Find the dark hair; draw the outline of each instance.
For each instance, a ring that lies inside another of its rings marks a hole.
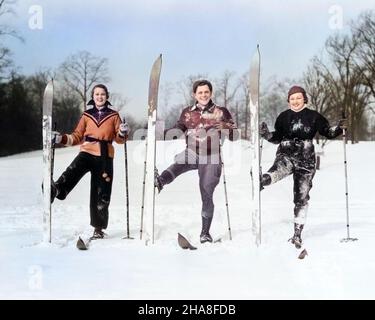
[[[98,84],[94,86],[91,92],[91,99],[95,98],[94,97],[94,91],[96,88],[100,88],[105,90],[107,100],[109,97],[109,92],[106,86],[102,84]]]
[[[201,86],[207,85],[209,88],[211,93],[212,91],[212,84],[207,80],[198,80],[193,83],[193,93],[196,93],[198,87]]]

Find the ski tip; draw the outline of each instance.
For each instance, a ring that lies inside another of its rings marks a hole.
[[[80,250],[87,250],[88,248],[84,241],[83,241],[80,236],[79,239],[77,241],[76,247]]]
[[[298,259],[304,259],[308,254],[306,249],[303,249],[300,254],[299,253]]]
[[[178,243],[181,248],[184,249],[196,250],[197,248],[191,245],[191,244],[184,236],[179,233],[178,234]]]

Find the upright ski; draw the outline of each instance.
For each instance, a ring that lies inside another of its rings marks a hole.
[[[43,242],[51,242],[52,230],[51,222],[52,217],[51,212],[51,190],[52,168],[52,118],[53,96],[53,82],[54,81],[50,80],[47,85],[44,92],[43,103],[43,117],[42,122],[43,144]]]
[[[259,44],[255,53],[252,58],[250,68],[249,92],[250,92],[249,106],[250,116],[250,145],[251,187],[251,201],[252,231],[255,237],[255,242],[258,247],[261,242],[261,209],[260,186],[260,177],[261,173],[260,160],[260,147],[259,124],[259,93],[260,71],[260,57]]]
[[[162,62],[162,54],[155,61],[152,67],[149,84],[148,107],[148,125],[147,130],[146,153],[145,180],[145,185],[143,197],[144,197],[144,208],[143,210],[145,218],[145,228],[144,232],[146,245],[151,241],[152,245],[154,241],[155,211],[155,182],[154,175],[156,155],[156,126],[157,116],[158,94],[159,84]],[[143,230],[143,214],[140,220],[142,220],[141,231]]]

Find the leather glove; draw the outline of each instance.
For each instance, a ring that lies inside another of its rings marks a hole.
[[[123,137],[129,134],[130,129],[128,123],[126,122],[122,123],[121,123],[119,127],[119,135]]]
[[[262,122],[259,128],[259,133],[261,137],[267,140],[271,138],[272,134],[269,131],[267,124],[264,122]]]
[[[62,139],[62,135],[58,132],[56,131],[52,131],[52,144],[57,144],[61,143]]]

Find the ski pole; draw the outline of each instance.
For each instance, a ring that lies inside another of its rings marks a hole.
[[[57,133],[56,135],[57,126],[57,122],[55,121],[53,126],[54,136],[52,145],[51,162],[51,181],[53,181],[54,167],[55,149],[56,141],[55,143],[56,139]],[[48,242],[51,242],[52,236],[52,217],[51,202],[50,205],[50,211],[51,213],[49,219],[49,237],[50,241]],[[51,187],[50,192],[52,192],[52,188]]]
[[[222,146],[221,142],[219,147],[220,155],[220,159],[222,167],[223,177],[223,181],[225,196],[225,202],[227,215],[228,227],[229,239],[232,240],[231,228],[230,223],[229,209],[227,192],[226,181],[224,164],[222,155],[221,150]]]
[[[53,179],[54,167],[55,148],[56,142],[55,143],[57,134],[56,132],[57,128],[57,122],[54,122],[54,128],[53,126],[54,136],[52,146],[51,164],[51,180]]]
[[[129,194],[128,175],[128,162],[127,143],[125,139],[124,145],[124,149],[125,165],[125,172],[126,178],[125,176],[125,181],[126,187],[125,185],[126,193],[126,207],[127,227],[127,236],[122,238],[125,239],[135,239],[131,237],[130,236],[129,217]],[[126,120],[124,116],[123,121],[123,123],[126,123]]]
[[[145,183],[146,175],[147,157],[147,140],[146,138],[145,147],[145,154],[144,167],[143,178],[142,195],[141,214],[140,236],[140,240],[142,240],[143,230],[143,220],[144,214],[145,196]]]
[[[348,191],[348,184],[347,165],[346,145],[346,128],[343,128],[343,137],[344,157],[344,161],[345,181],[345,187],[346,207],[346,218],[347,234],[347,238],[343,238],[340,242],[346,242],[359,240],[356,238],[350,238],[349,223],[349,210]],[[344,120],[345,118],[346,120],[345,113],[345,112],[344,111],[342,115]]]

